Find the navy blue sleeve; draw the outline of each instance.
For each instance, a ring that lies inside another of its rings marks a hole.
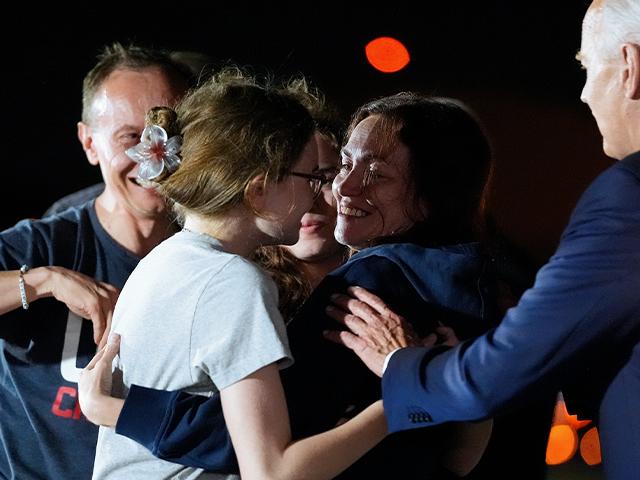
[[[116,432],[133,440],[145,447],[156,457],[168,461],[219,473],[239,473],[237,461],[224,419],[219,394],[209,397],[187,394],[182,392],[158,390],[132,385],[116,426]]]
[[[0,270],[6,271],[17,270],[24,264],[31,268],[52,264],[55,257],[52,253],[50,247],[52,229],[40,222],[29,220],[23,220],[10,229],[0,232]],[[46,299],[31,304],[28,312],[19,307],[0,316],[0,338],[7,340],[11,344],[26,346],[32,341],[34,335],[38,331],[34,327],[40,318],[52,318],[52,313],[46,314],[48,308],[58,308],[52,305],[52,300]],[[67,251],[71,249],[64,248],[60,253],[61,258],[68,258]],[[18,286],[16,282],[16,294]]]
[[[12,270],[19,269],[22,264],[26,264],[30,267],[45,265],[49,264],[49,259],[50,255],[47,254],[49,240],[42,235],[41,229],[37,228],[37,224],[32,221],[25,220],[20,222],[13,227],[0,233],[0,267],[3,270]]]

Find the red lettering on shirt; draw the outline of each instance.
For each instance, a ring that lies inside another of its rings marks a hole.
[[[77,399],[77,388],[66,386],[59,387],[59,388],[51,408],[52,413],[59,417],[70,418],[76,420],[80,419],[82,414],[79,403]]]

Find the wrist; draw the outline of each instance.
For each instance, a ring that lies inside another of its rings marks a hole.
[[[384,375],[384,373],[386,370],[389,362],[391,358],[400,348],[397,348],[393,350],[386,355],[383,363],[381,375]]]
[[[125,400],[108,396],[101,396],[95,401],[94,401],[90,407],[83,411],[88,420],[97,425],[111,428],[115,427],[121,412],[124,405],[124,401]]]
[[[54,282],[51,280],[54,273],[51,267],[38,267],[31,269],[23,274],[24,284],[28,302],[32,302],[39,299],[52,296],[52,286]]]
[[[118,398],[108,397],[106,404],[106,409],[104,415],[103,422],[101,422],[101,425],[112,428],[114,428],[116,425],[121,412],[124,405],[124,400]]]

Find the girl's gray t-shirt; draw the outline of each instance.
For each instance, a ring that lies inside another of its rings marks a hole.
[[[205,395],[217,392],[271,363],[278,363],[281,369],[292,362],[284,322],[278,310],[277,288],[271,278],[254,264],[243,257],[223,251],[219,242],[210,236],[183,230],[160,244],[142,260],[127,281],[117,302],[111,330],[121,335],[120,356],[115,360],[114,394],[125,397],[131,384],[166,390],[179,390]],[[226,475],[204,474],[202,470],[171,463],[154,457],[148,450],[111,429],[100,427],[93,479],[149,478],[234,478]]]

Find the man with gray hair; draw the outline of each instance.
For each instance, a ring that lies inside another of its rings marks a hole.
[[[382,380],[384,407],[391,432],[450,422],[487,418],[522,404],[536,396],[578,385],[582,400],[598,420],[605,473],[609,479],[640,479],[640,270],[640,0],[594,0],[584,17],[581,49],[577,57],[588,73],[580,99],[590,107],[602,135],[605,154],[620,161],[599,176],[582,196],[563,235],[556,253],[538,274],[534,285],[494,331],[450,349],[442,346],[432,348],[414,347],[410,336],[404,332],[404,320],[390,310],[377,296],[358,288],[350,290],[355,298],[341,297],[336,303],[349,313],[332,314],[352,331],[332,332],[331,337],[352,349]]]
[[[83,417],[78,401],[77,383],[80,370],[87,364],[108,331],[112,312],[119,291],[141,258],[174,231],[164,200],[152,190],[144,188],[135,181],[138,166],[125,155],[126,149],[138,143],[147,110],[158,105],[173,105],[188,87],[188,76],[166,53],[138,47],[115,44],[106,48],[95,67],[84,78],[82,120],[77,125],[78,136],[89,163],[100,168],[105,184],[104,192],[95,199],[43,220],[23,220],[0,235],[0,479],[86,479],[91,477],[98,429]]]

